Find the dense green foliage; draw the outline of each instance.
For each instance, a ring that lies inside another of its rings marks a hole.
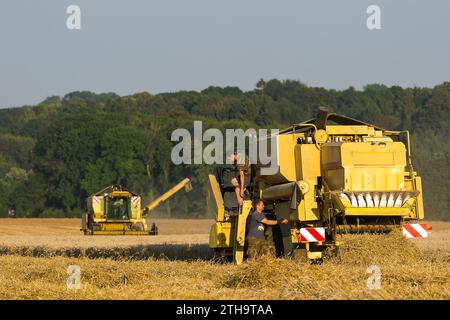
[[[175,216],[210,216],[205,207],[206,175],[212,169],[207,165],[174,166],[169,158],[173,144],[170,140],[171,132],[178,127],[192,130],[194,120],[203,120],[203,128],[282,128],[294,123],[313,118],[319,106],[325,106],[333,111],[393,130],[410,129],[414,164],[423,179],[426,212],[427,218],[448,218],[450,209],[450,143],[449,136],[450,124],[447,120],[450,115],[450,83],[446,82],[433,88],[414,88],[388,87],[376,84],[367,86],[361,91],[351,88],[341,91],[309,87],[297,81],[260,80],[254,90],[245,92],[236,87],[210,87],[200,92],[186,91],[153,95],[145,92],[123,97],[112,94],[96,94],[89,92],[74,92],[62,97],[50,97],[38,105],[0,110],[0,215],[6,215],[8,209],[14,208],[19,216],[68,216],[84,209],[86,196],[109,185],[119,182],[150,200],[186,176],[193,180],[195,192],[187,194],[181,193],[162,207],[164,214]]]

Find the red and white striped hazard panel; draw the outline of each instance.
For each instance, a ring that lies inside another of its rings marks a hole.
[[[301,228],[300,231],[300,241],[303,242],[321,242],[325,241],[325,228]]]
[[[136,206],[137,205],[139,201],[139,197],[138,196],[134,196],[133,198],[132,196],[132,203]]]
[[[93,202],[97,204],[100,204],[101,202],[101,201],[100,197],[96,196],[93,196]]]
[[[426,224],[404,224],[402,229],[403,233],[406,237],[407,238],[424,238],[428,237],[429,232],[430,228],[431,227]]]

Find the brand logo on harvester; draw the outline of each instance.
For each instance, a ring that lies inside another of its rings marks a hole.
[[[278,167],[276,147],[276,138],[278,134],[278,129],[271,129],[269,135],[267,129],[248,129],[245,131],[242,129],[225,129],[225,139],[222,130],[214,128],[210,128],[203,132],[203,125],[202,121],[194,121],[193,137],[187,129],[183,128],[179,128],[173,131],[171,137],[171,141],[179,143],[172,148],[171,157],[172,162],[177,165],[184,164],[233,164],[235,159],[238,164],[261,164],[261,175],[270,175],[274,174],[278,171]],[[209,144],[203,148],[203,142],[209,142]],[[235,158],[227,156],[234,154],[238,157]]]

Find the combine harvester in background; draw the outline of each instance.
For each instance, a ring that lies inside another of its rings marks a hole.
[[[82,215],[82,225],[81,230],[86,235],[158,235],[158,227],[153,223],[149,231],[145,218],[149,212],[171,197],[183,188],[188,192],[192,190],[192,185],[190,179],[186,178],[159,197],[148,204],[145,208],[141,209],[141,197],[120,185],[114,185],[106,188],[87,198],[87,213]]]
[[[275,137],[278,168],[278,173],[271,175],[261,175],[261,165],[252,165],[244,180],[245,187],[253,199],[260,198],[265,201],[267,210],[275,214],[278,219],[288,218],[290,225],[285,231],[281,225],[281,234],[278,246],[285,255],[293,254],[294,248],[306,249],[308,259],[321,259],[327,247],[338,249],[337,233],[375,233],[388,232],[394,228],[402,228],[407,236],[407,230],[422,229],[421,236],[427,236],[427,225],[409,224],[404,222],[424,219],[421,179],[414,170],[411,159],[409,135],[408,131],[390,131],[345,116],[329,113],[324,109],[320,109],[317,118],[301,123],[280,131]],[[210,247],[223,255],[231,255],[237,264],[244,260],[247,218],[252,209],[251,200],[246,200],[239,208],[230,179],[239,175],[239,170],[235,165],[219,169],[216,175],[209,175],[211,194],[213,199],[216,222],[211,228]]]

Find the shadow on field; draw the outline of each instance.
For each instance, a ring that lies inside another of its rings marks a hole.
[[[53,257],[58,256],[78,258],[91,258],[89,259],[106,258],[116,260],[144,260],[148,259],[165,260],[179,260],[183,261],[202,260],[214,260],[214,254],[207,244],[154,244],[150,245],[142,245],[126,247],[95,247],[79,248],[75,247],[71,248],[32,247],[26,246],[0,246],[0,255],[14,255],[38,257]]]

